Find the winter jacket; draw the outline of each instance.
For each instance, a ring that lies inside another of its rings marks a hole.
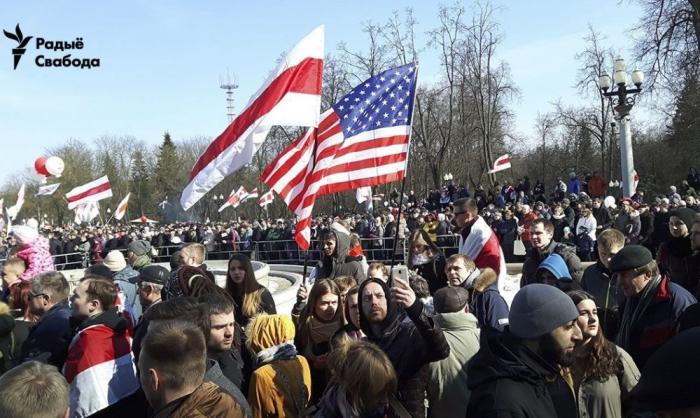
[[[354,277],[359,284],[365,279],[366,273],[362,268],[362,264],[358,261],[354,260],[345,260],[350,249],[350,239],[349,234],[344,231],[334,229],[333,231],[337,238],[335,251],[332,256],[324,256],[323,260],[319,263],[318,272],[316,279],[329,278],[333,278],[346,275]]]
[[[40,235],[33,241],[22,246],[16,254],[16,256],[25,261],[26,269],[19,279],[26,281],[31,280],[36,276],[41,273],[55,270],[52,257],[49,250],[49,240]]]
[[[468,385],[472,392],[467,410],[466,417],[492,418],[573,418],[578,416],[576,401],[573,392],[561,376],[558,365],[550,363],[526,347],[522,340],[507,332],[489,334],[482,331],[480,349],[469,364],[467,371]]]
[[[630,213],[624,213],[619,214],[615,222],[614,228],[622,232],[626,239],[626,245],[638,243],[641,230],[641,222],[638,210]]]
[[[501,295],[497,287],[498,277],[493,269],[485,268],[478,273],[479,275],[474,281],[471,289],[467,289],[471,294],[470,310],[477,319],[480,327],[483,328],[489,327],[502,332],[508,324],[509,309],[505,300]],[[462,285],[466,288],[466,280]]]
[[[661,273],[667,275],[671,281],[678,284],[693,294],[696,293],[698,283],[696,277],[692,277],[692,252],[690,235],[682,238],[677,238],[673,237],[661,244],[658,251],[656,259]]]
[[[138,320],[142,313],[142,307],[138,295],[137,280],[139,273],[130,267],[128,266],[121,271],[113,273],[113,279],[116,284],[124,295],[124,299],[122,303],[127,312],[129,312],[134,321]]]
[[[210,382],[204,382],[192,393],[170,403],[154,414],[152,418],[244,418],[244,410],[236,403],[234,399],[221,388],[215,384]]]
[[[616,347],[621,359],[623,370],[619,375],[610,376],[603,381],[595,379],[585,378],[581,383],[578,389],[577,396],[578,401],[579,417],[598,418],[622,418],[622,404],[621,399],[625,397],[639,381],[640,376],[640,372],[630,355],[619,347]]]
[[[614,341],[618,331],[620,318],[618,302],[623,292],[618,292],[617,280],[601,262],[597,261],[595,264],[590,266],[585,269],[581,283],[582,289],[591,294],[595,299],[601,328],[608,339]]]
[[[304,409],[310,397],[312,385],[309,364],[303,356],[298,356],[294,359],[288,360],[278,360],[270,362],[256,369],[251,376],[249,388],[248,400],[252,409],[253,418],[265,418],[269,417],[294,418],[299,416],[300,411]],[[302,399],[304,404],[300,405],[297,401],[301,404]]]
[[[251,417],[252,415],[251,410],[246,398],[238,386],[237,386],[229,379],[225,376],[218,362],[212,359],[207,359],[207,369],[204,376],[204,382],[212,382],[222,389],[233,398],[238,407],[244,411],[244,415],[240,416]]]
[[[675,334],[678,320],[687,307],[698,302],[694,296],[678,285],[669,281],[667,277],[663,276],[651,303],[636,323],[630,324],[631,329],[629,346],[617,343],[631,355],[637,365],[641,369],[652,354]],[[641,298],[625,298],[620,310],[622,318],[626,309],[635,309]]]
[[[574,194],[578,195],[581,191],[581,187],[580,182],[577,178],[573,178],[569,180],[568,187],[568,191],[570,194]]]
[[[425,417],[424,394],[426,387],[426,382],[420,372],[423,366],[431,362],[447,358],[450,352],[450,348],[441,329],[435,323],[424,311],[423,303],[417,298],[413,305],[404,310],[412,322],[403,321],[395,303],[388,302],[386,319],[379,325],[380,330],[376,332],[372,327],[363,310],[360,310],[360,322],[362,330],[370,341],[378,345],[388,356],[395,368],[398,379],[398,399],[413,417]],[[374,278],[366,280],[360,287],[359,292],[361,296],[368,283],[376,283],[380,285],[388,297],[390,293],[388,285],[382,280]]]
[[[464,417],[469,401],[470,391],[467,385],[467,373],[466,366],[468,362],[479,350],[479,329],[476,317],[469,313],[461,312],[437,314],[434,318],[435,322],[442,330],[451,352],[448,357],[442,360],[430,363],[428,367],[428,383],[427,390],[429,405],[428,417],[440,418],[453,416]]]
[[[32,360],[37,361],[55,366],[60,370],[65,362],[69,346],[73,333],[70,322],[71,313],[67,300],[56,304],[45,313],[43,315],[38,322],[30,331],[22,346],[19,359],[20,363]]]
[[[602,176],[596,175],[589,180],[588,185],[588,193],[592,198],[599,197],[603,197],[607,191],[607,184],[605,180]]]
[[[613,226],[614,220],[608,208],[602,205],[598,208],[592,208],[592,213],[596,220],[597,226],[600,230],[604,230],[609,228]]]
[[[550,255],[554,253],[559,254],[565,261],[569,271],[570,277],[580,283],[583,273],[583,266],[578,256],[577,256],[575,247],[561,243],[552,240],[545,250],[541,254],[536,248],[532,248],[528,251],[522,267],[522,275],[520,285],[522,287],[528,284],[536,282],[535,276],[540,263]]]

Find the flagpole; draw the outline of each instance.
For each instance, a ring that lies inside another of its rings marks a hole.
[[[415,66],[415,87],[412,107],[410,127],[408,141],[408,147],[406,159],[406,164],[404,170],[404,176],[402,181],[396,222],[397,222],[393,246],[389,271],[389,279],[388,283],[390,287],[392,283],[392,272],[396,259],[396,251],[398,243],[401,224],[401,218],[404,195],[406,179],[408,174],[408,168],[410,156],[410,147],[413,129],[413,122],[415,111],[415,104],[417,100],[417,94],[418,88],[417,84],[418,64],[416,61]]]
[[[307,249],[305,253],[303,268],[302,283],[305,287],[307,280],[307,272],[309,255],[310,249]],[[309,244],[311,247],[311,242]]]

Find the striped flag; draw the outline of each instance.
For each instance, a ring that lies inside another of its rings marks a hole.
[[[324,49],[324,26],[319,26],[297,44],[286,57],[281,60],[280,64],[263,86],[251,99],[246,107],[231,123],[222,134],[215,139],[198,159],[191,171],[189,184],[185,188],[181,197],[181,206],[186,210],[196,203],[200,198],[226,177],[251,162],[254,155],[264,141],[272,126],[276,125],[317,126],[321,99],[322,72]]]
[[[68,202],[68,209],[71,210],[82,204],[87,202],[96,201],[107,198],[112,197],[112,193],[111,184],[107,176],[103,176],[103,177],[81,186],[79,186],[73,189],[65,195]]]
[[[60,185],[60,183],[56,183],[50,185],[40,186],[35,196],[47,196],[51,195],[57,190]]]
[[[250,199],[254,198],[258,198],[259,196],[258,188],[257,187],[252,190],[252,191],[248,193],[242,198],[240,203],[242,203]]]
[[[247,195],[248,193],[244,187],[241,185],[237,191],[232,191],[226,201],[218,210],[218,212],[222,212],[222,211],[232,205],[234,209],[238,207],[243,200]]]
[[[310,223],[313,206],[317,196],[400,180],[404,177],[409,148],[409,143],[417,73],[415,64],[409,64],[380,73],[360,84],[322,115],[318,128],[308,130],[294,141],[264,169],[261,180],[278,193],[289,207],[299,218],[294,238],[302,249],[308,249],[310,237]]]
[[[63,374],[70,386],[70,405],[71,417],[87,417],[104,408],[135,392],[139,386],[134,360],[131,351],[131,338],[126,333],[118,333],[105,324],[96,324],[82,329],[73,339],[69,347],[67,357],[63,369]]]
[[[114,213],[114,218],[118,220],[121,220],[124,216],[128,208],[128,203],[130,196],[130,191],[122,200],[117,207]]]
[[[261,207],[264,207],[273,202],[274,198],[274,194],[273,190],[269,190],[269,191],[265,193],[259,198],[258,202]]]
[[[99,202],[90,201],[81,204],[75,208],[74,213],[75,211],[74,223],[79,224],[84,223],[89,223],[93,220],[99,216]]]
[[[505,154],[497,158],[494,163],[493,167],[490,171],[489,169],[489,174],[490,174],[510,168],[511,168],[511,158],[509,154]]]

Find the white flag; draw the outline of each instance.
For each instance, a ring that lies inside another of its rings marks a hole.
[[[7,213],[10,220],[15,220],[24,202],[25,192],[25,186],[23,183],[18,192],[17,200],[14,206],[7,208]]]
[[[489,174],[490,174],[510,168],[511,168],[511,158],[509,154],[504,154],[495,160],[493,168],[489,170]]]
[[[363,187],[359,187],[356,192],[356,198],[357,202],[361,204],[361,203],[365,202],[366,210],[370,213],[373,209],[373,199],[371,186],[365,186]]]
[[[117,220],[121,220],[124,216],[128,207],[128,201],[130,196],[129,192],[122,200],[117,207],[114,213],[114,218]]]
[[[61,183],[57,183],[49,185],[41,186],[40,186],[35,196],[46,196],[51,195],[59,188],[60,184]]]
[[[75,223],[77,224],[84,223],[82,222],[88,223],[99,216],[99,203],[95,201],[91,201],[78,205],[75,209]]]

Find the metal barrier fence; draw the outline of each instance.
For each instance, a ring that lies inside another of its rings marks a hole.
[[[226,260],[234,253],[246,253],[251,259],[271,264],[287,264],[300,265],[304,263],[305,253],[301,251],[294,240],[275,240],[271,241],[244,242],[208,245],[207,260]],[[368,263],[376,262],[391,263],[392,253],[394,238],[361,238],[361,244]],[[90,254],[80,252],[74,252],[65,254],[53,255],[54,263],[57,270],[63,270],[85,268],[91,264]],[[446,257],[457,253],[458,239],[456,235],[437,236],[436,243]],[[173,254],[180,249],[182,245],[154,247],[152,256],[153,262],[169,262]],[[322,243],[318,240],[312,240],[309,251],[309,263],[321,260],[322,255]],[[405,238],[399,238],[396,248],[396,254],[395,258],[397,262],[404,262],[408,256],[408,249]],[[119,249],[123,253],[126,257],[126,249]],[[4,263],[5,259],[0,259],[0,265]]]

